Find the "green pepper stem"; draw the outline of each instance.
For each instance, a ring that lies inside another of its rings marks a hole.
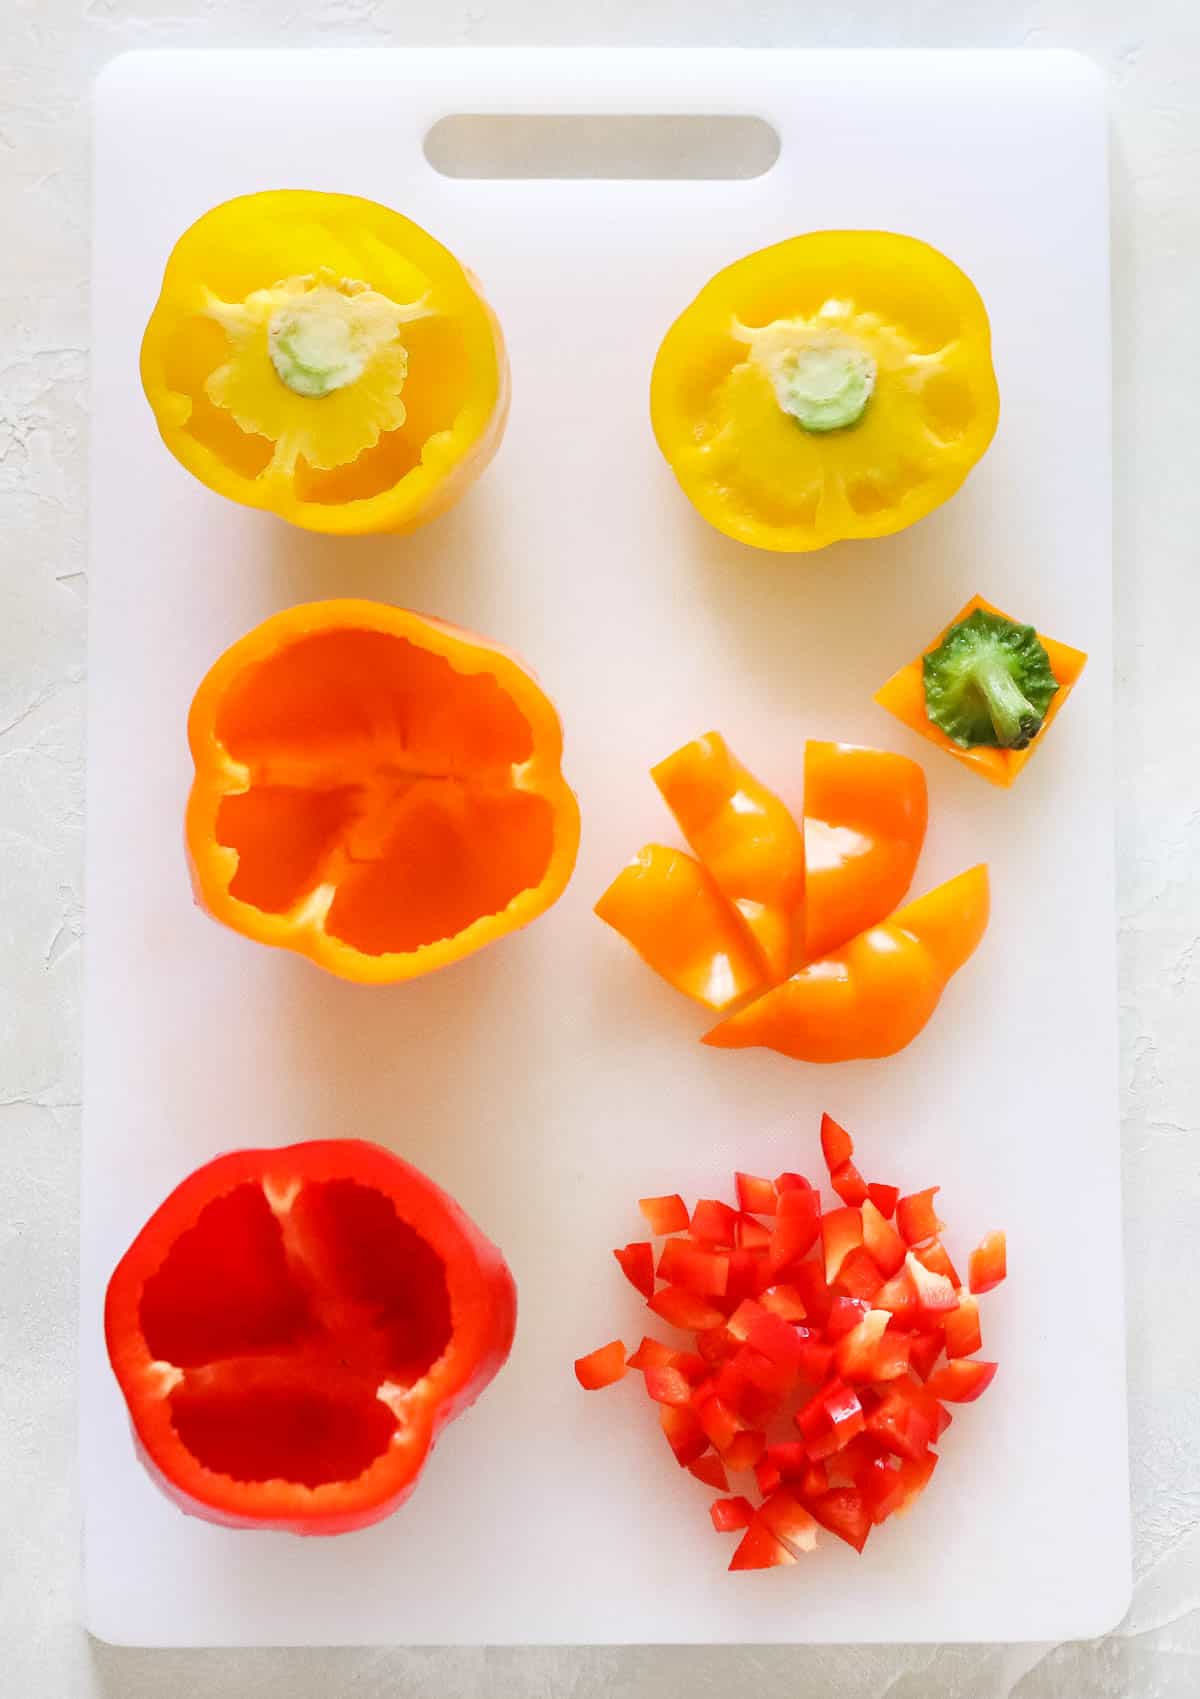
[[[1000,747],[1019,750],[1027,747],[1040,728],[1044,716],[1037,711],[1018,686],[1009,670],[994,655],[980,654],[971,669],[970,677],[984,698]]]

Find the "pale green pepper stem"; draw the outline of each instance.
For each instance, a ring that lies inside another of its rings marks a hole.
[[[873,394],[876,376],[876,363],[868,351],[840,345],[826,346],[816,345],[795,350],[780,361],[773,380],[779,406],[809,432],[823,433],[852,426],[861,419]]]
[[[981,653],[971,670],[972,681],[983,696],[1000,747],[1020,750],[1027,747],[1041,726],[1043,717],[1023,693],[1006,666],[994,656]]]

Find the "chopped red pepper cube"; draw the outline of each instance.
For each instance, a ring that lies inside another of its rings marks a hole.
[[[900,1197],[896,1207],[896,1220],[900,1233],[910,1246],[939,1234],[944,1225],[934,1212],[932,1199],[941,1188],[934,1186],[919,1193]]]
[[[647,1367],[644,1373],[645,1386],[648,1395],[653,1401],[666,1405],[686,1406],[691,1403],[692,1391],[691,1385],[678,1369],[670,1366]]]
[[[830,1174],[852,1158],[854,1148],[852,1139],[846,1130],[828,1114],[823,1114],[820,1129],[820,1140],[825,1161]]]
[[[681,1238],[668,1238],[659,1257],[658,1274],[661,1279],[701,1297],[721,1297],[725,1295],[729,1271],[728,1257],[721,1252],[708,1250]]]
[[[899,1390],[899,1382],[866,1417],[866,1431],[874,1437],[883,1448],[902,1458],[917,1458],[923,1454],[934,1438],[934,1425],[930,1416]]]
[[[961,1285],[960,1279],[953,1263],[940,1239],[933,1238],[913,1247],[913,1255],[930,1271],[944,1275],[956,1289]]]
[[[700,1199],[693,1210],[691,1221],[691,1232],[694,1238],[703,1243],[732,1249],[736,1242],[735,1234],[738,1212],[722,1201],[713,1199]]]
[[[759,1492],[765,1497],[770,1495],[781,1485],[783,1477],[781,1472],[768,1456],[764,1456],[753,1468]]]
[[[724,1321],[723,1313],[703,1298],[674,1285],[667,1285],[658,1290],[648,1302],[648,1307],[667,1322],[679,1328],[692,1331],[716,1327]]]
[[[791,1564],[797,1561],[795,1555],[756,1517],[745,1533],[730,1562],[729,1570],[755,1570]]]
[[[827,1430],[808,1440],[809,1457],[815,1461],[827,1458],[843,1448],[863,1430],[866,1418],[855,1390],[836,1381],[825,1391],[824,1406],[830,1426]]]
[[[865,1544],[872,1525],[871,1511],[863,1494],[856,1490],[836,1487],[808,1501],[808,1508],[821,1525],[861,1552]]]
[[[806,1317],[806,1309],[801,1295],[794,1285],[783,1283],[770,1286],[764,1289],[760,1296],[760,1302],[765,1309],[789,1322],[803,1321]]]
[[[890,1220],[894,1214],[900,1194],[899,1189],[893,1186],[876,1183],[868,1183],[868,1196],[882,1215]]]
[[[688,1466],[688,1471],[704,1484],[721,1492],[727,1492],[729,1483],[725,1469],[719,1457],[712,1453],[708,1452]]]
[[[835,1347],[814,1337],[802,1338],[800,1355],[797,1367],[800,1378],[811,1385],[820,1385],[827,1379],[832,1367]]]
[[[866,1300],[837,1295],[832,1301],[828,1320],[826,1326],[826,1335],[831,1340],[837,1340],[855,1328],[872,1307]]]
[[[659,1406],[660,1424],[679,1465],[686,1468],[698,1461],[708,1449],[709,1441],[694,1408],[663,1404]]]
[[[728,1318],[727,1325],[729,1331],[744,1343],[749,1339],[751,1328],[756,1320],[768,1313],[756,1299],[744,1299]]]
[[[888,1328],[879,1341],[875,1354],[873,1378],[879,1382],[899,1378],[907,1372],[910,1366],[913,1335],[893,1327]]]
[[[784,1192],[795,1189],[812,1190],[811,1184],[805,1176],[791,1171],[786,1171],[775,1178],[774,1184],[777,1193],[780,1197]]]
[[[601,1389],[621,1379],[626,1371],[626,1348],[620,1340],[615,1340],[574,1361],[574,1371],[580,1386],[587,1390]]]
[[[906,1253],[906,1245],[900,1234],[869,1197],[862,1205],[863,1244],[884,1279],[892,1279],[903,1265]]]
[[[726,1326],[722,1325],[700,1331],[696,1336],[696,1342],[699,1355],[710,1367],[717,1366],[733,1357],[740,1348],[741,1343],[729,1330]]]
[[[748,1214],[742,1214],[739,1218],[737,1226],[738,1249],[746,1251],[766,1251],[771,1244],[772,1232],[765,1224]]]
[[[731,1443],[722,1451],[722,1459],[727,1468],[736,1472],[751,1470],[765,1452],[765,1433],[759,1430],[743,1430],[737,1434]]]
[[[800,1264],[790,1272],[790,1282],[799,1293],[807,1311],[807,1320],[815,1327],[823,1327],[828,1319],[832,1297],[825,1279],[822,1261],[814,1258]]]
[[[927,1384],[927,1390],[936,1399],[956,1403],[974,1402],[990,1384],[995,1375],[998,1364],[960,1358],[946,1363],[931,1376]]]
[[[785,1192],[779,1197],[775,1226],[770,1240],[769,1255],[772,1272],[778,1276],[792,1269],[809,1251],[816,1242],[821,1230],[820,1194],[810,1189],[794,1188]]]
[[[995,1231],[986,1235],[977,1248],[969,1256],[969,1281],[970,1291],[975,1294],[987,1293],[1006,1278],[1006,1235],[1001,1231]]]
[[[633,1242],[620,1249],[614,1249],[613,1254],[626,1277],[635,1288],[647,1299],[653,1295],[655,1287],[653,1249],[649,1242]]]
[[[794,1494],[784,1487],[776,1485],[758,1511],[758,1517],[791,1552],[811,1551],[816,1545],[817,1524],[813,1517]]]
[[[958,1308],[945,1316],[944,1331],[947,1358],[952,1359],[969,1356],[982,1348],[982,1339],[977,1298],[968,1292],[960,1292]]]
[[[909,1362],[912,1370],[923,1380],[927,1380],[934,1367],[941,1355],[944,1341],[943,1334],[938,1330],[932,1329],[911,1335]],[[947,1324],[953,1319],[954,1312],[948,1312],[944,1319]]]
[[[725,1297],[727,1302],[735,1304],[745,1297],[756,1297],[771,1278],[766,1248],[753,1249],[737,1249],[727,1253],[729,1272]]]
[[[651,1367],[660,1367],[672,1364],[677,1354],[672,1347],[647,1335],[627,1360],[627,1367],[641,1371]]]
[[[737,1172],[734,1177],[739,1206],[742,1212],[763,1215],[775,1215],[777,1202],[775,1187],[771,1180],[743,1173]]]
[[[681,1231],[689,1226],[689,1215],[682,1198],[677,1193],[663,1196],[639,1199],[638,1207],[655,1235],[663,1235]]]
[[[874,1307],[887,1309],[893,1314],[896,1326],[908,1326],[915,1320],[917,1308],[917,1291],[912,1276],[905,1265],[879,1289],[872,1300]]]
[[[868,1198],[867,1185],[852,1161],[847,1161],[831,1174],[831,1186],[846,1205],[859,1206]]]
[[[852,1330],[840,1339],[835,1351],[835,1362],[838,1374],[847,1382],[868,1382],[879,1378],[878,1367],[880,1346],[891,1319],[889,1311],[874,1309],[867,1311]],[[908,1363],[906,1351],[904,1367]]]
[[[798,1367],[801,1352],[802,1338],[795,1326],[764,1309],[761,1314],[752,1320],[748,1336],[749,1344],[772,1362],[787,1369],[793,1376]]]
[[[681,1373],[693,1387],[708,1379],[712,1367],[696,1352],[675,1352],[670,1365]]]
[[[877,1524],[893,1514],[905,1514],[927,1484],[938,1461],[938,1454],[929,1450],[918,1459],[902,1459],[896,1469],[888,1471],[892,1479],[886,1482],[882,1490],[877,1488],[872,1505],[872,1518]]]
[[[755,1514],[753,1507],[744,1496],[715,1500],[710,1507],[710,1514],[714,1528],[719,1532],[730,1532],[740,1530],[750,1526]]]
[[[777,1469],[782,1479],[801,1479],[809,1465],[807,1449],[803,1441],[787,1441],[769,1445],[766,1454],[766,1460]]]
[[[911,1249],[906,1256],[906,1266],[916,1288],[918,1318],[924,1318],[927,1322],[937,1320],[943,1314],[957,1307],[957,1291],[955,1285],[944,1275],[926,1268]]]
[[[728,1407],[714,1392],[696,1404],[696,1417],[704,1436],[722,1453],[726,1452],[733,1442],[739,1430],[739,1422],[735,1411]]]
[[[876,1295],[884,1284],[884,1279],[864,1245],[850,1250],[841,1267],[835,1283],[839,1291],[847,1295],[873,1302]]]
[[[825,1279],[831,1286],[837,1277],[848,1254],[862,1245],[862,1220],[860,1211],[856,1208],[845,1206],[823,1214],[820,1220],[820,1227],[825,1267]]]

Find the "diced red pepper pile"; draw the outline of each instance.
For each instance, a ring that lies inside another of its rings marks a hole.
[[[718,1493],[730,1494],[729,1473],[748,1475],[744,1492],[716,1499],[710,1509],[714,1529],[743,1534],[729,1566],[734,1571],[786,1565],[814,1546],[818,1524],[861,1551],[872,1527],[909,1508],[928,1482],[937,1462],[936,1444],[952,1418],[945,1404],[972,1402],[989,1386],[998,1365],[973,1358],[982,1345],[977,1297],[1005,1278],[1005,1235],[990,1232],[971,1255],[966,1288],[942,1242],[933,1200],[938,1187],[903,1197],[895,1187],[865,1183],[853,1161],[853,1143],[843,1128],[825,1115],[820,1140],[840,1206],[823,1211],[819,1191],[796,1172],[768,1179],[736,1174],[736,1206],[703,1198],[690,1213],[678,1195],[640,1200],[653,1234],[667,1236],[656,1261],[649,1242],[635,1242],[613,1252],[624,1273],[659,1319],[694,1335],[693,1350],[646,1337],[630,1356],[619,1339],[576,1361],[576,1378],[588,1391],[614,1383],[630,1368],[640,1371],[677,1462]]]

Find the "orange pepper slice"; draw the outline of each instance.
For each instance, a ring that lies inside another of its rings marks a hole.
[[[652,968],[677,989],[713,1010],[721,1010],[767,984],[757,953],[710,871],[681,850],[653,844],[644,847],[596,902],[594,913],[623,936]]]
[[[712,732],[686,745],[656,765],[650,772],[687,840],[743,922],[760,955],[766,975],[774,981],[786,974],[791,967],[794,925],[804,895],[805,847],[804,835],[783,803],[736,758],[719,732]]]
[[[388,604],[345,599],[298,606],[268,619],[227,650],[202,682],[191,707],[188,733],[196,771],[187,811],[187,844],[197,900],[210,915],[248,938],[296,951],[339,977],[368,984],[410,979],[447,965],[532,921],[559,897],[573,871],[579,840],[579,808],[560,771],[561,727],[552,704],[517,659],[485,639]]]
[[[808,741],[805,751],[804,843],[807,866],[803,960],[818,958],[890,915],[908,891],[924,841],[929,810],[925,772],[915,761],[894,753],[836,743]]]
[[[893,675],[876,694],[874,700],[904,724],[998,787],[1009,788],[1038,748],[1080,676],[1087,661],[1087,654],[1038,633],[1059,688],[1049,703],[1041,727],[1026,748],[1020,750],[989,747],[962,748],[929,719],[926,710],[923,657],[939,647],[950,630],[978,609],[1011,619],[983,597],[976,594],[913,661]]]
[[[989,884],[986,866],[977,866],[904,907],[883,924],[869,929],[838,950],[814,962],[709,1031],[702,1042],[721,1048],[767,1047],[797,1060],[822,1063],[889,1056],[908,1045],[928,1022],[950,978],[974,952],[986,930],[989,914]]]

